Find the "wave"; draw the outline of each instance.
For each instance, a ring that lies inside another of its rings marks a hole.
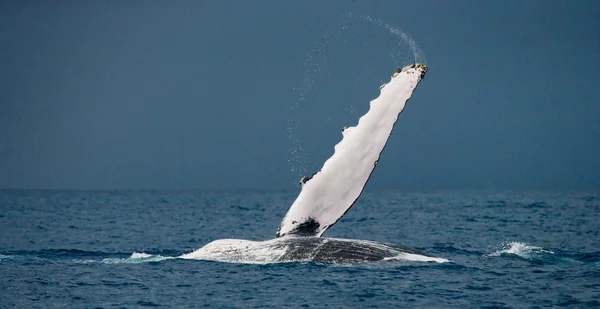
[[[488,257],[501,257],[521,260],[536,264],[574,265],[581,264],[586,264],[592,266],[600,266],[600,252],[584,253],[574,253],[558,249],[547,249],[522,242],[515,241],[502,244],[502,248],[490,254],[486,255]]]
[[[67,260],[76,263],[86,264],[91,263],[100,263],[109,264],[128,263],[135,264],[149,262],[156,262],[164,260],[173,259],[182,253],[181,251],[167,250],[157,250],[156,253],[145,253],[135,252],[131,253],[117,252],[108,252],[88,251],[73,249],[45,249],[36,251],[15,251],[0,253],[0,262],[19,262],[32,263],[30,262],[40,263]]]
[[[106,258],[100,261],[101,263],[110,264],[121,264],[119,263],[136,264],[150,262],[157,262],[171,259],[175,259],[176,257],[165,256],[134,252],[127,258]]]

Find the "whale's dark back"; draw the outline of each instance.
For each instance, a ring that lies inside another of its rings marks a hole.
[[[291,237],[284,242],[288,249],[282,257],[280,261],[291,261],[306,260],[332,262],[352,262],[375,261],[393,257],[403,253],[417,254],[427,256],[431,256],[416,249],[393,244],[380,243],[371,241],[342,239],[313,237]]]

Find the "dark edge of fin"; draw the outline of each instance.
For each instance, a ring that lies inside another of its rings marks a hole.
[[[303,222],[299,224],[291,231],[285,234],[286,235],[290,235],[304,237],[316,236],[318,232],[320,225],[320,223],[313,218],[309,217]],[[276,236],[277,238],[281,237],[278,230],[278,232]]]

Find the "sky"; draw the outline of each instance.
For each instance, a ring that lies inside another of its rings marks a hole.
[[[402,113],[366,189],[446,190],[496,189],[591,190],[600,189],[600,1],[363,1],[189,1],[0,1],[0,188],[39,189],[296,189],[300,178],[318,170],[341,138],[341,127],[354,125],[395,69],[419,60],[425,62],[430,69]],[[404,33],[415,41],[422,53],[416,58],[399,33]]]

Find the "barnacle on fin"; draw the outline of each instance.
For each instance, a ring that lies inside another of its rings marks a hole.
[[[415,68],[421,69],[421,73],[420,77],[423,78],[425,74],[428,70],[428,68],[426,65],[419,63],[414,63],[416,64],[409,65],[402,68],[401,71],[402,72],[406,71],[410,69]]]
[[[317,172],[313,173],[313,174],[309,176],[305,176],[301,178],[300,183],[302,185],[303,185],[307,182],[313,178],[313,176],[317,174],[319,172]]]

